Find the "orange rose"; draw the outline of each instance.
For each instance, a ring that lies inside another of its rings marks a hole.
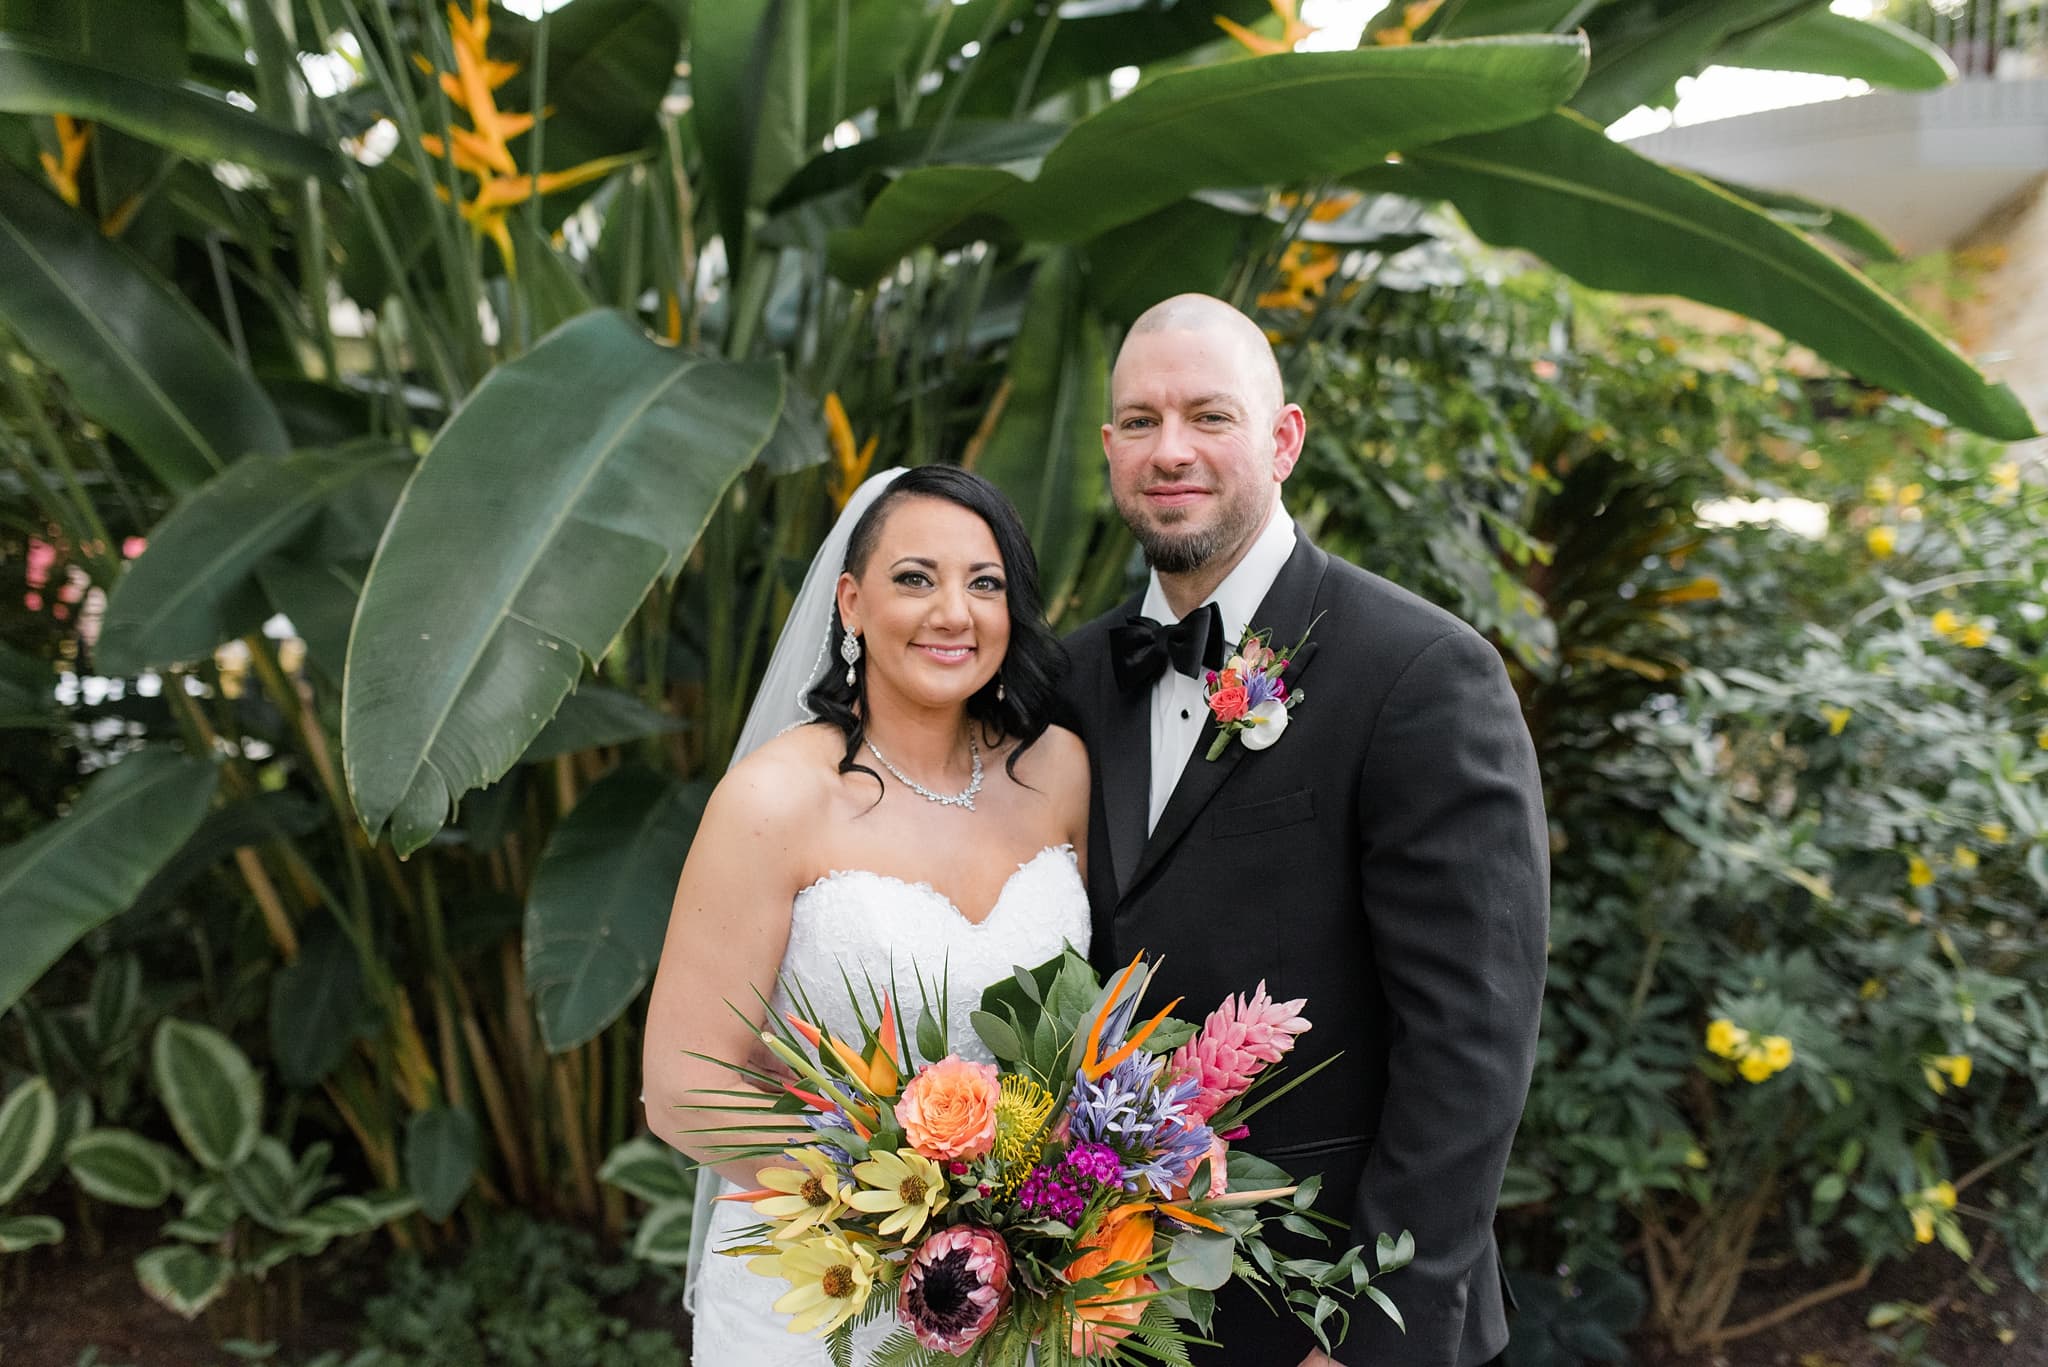
[[[1209,704],[1217,720],[1221,723],[1229,723],[1241,719],[1248,711],[1248,691],[1244,686],[1239,685],[1221,689],[1209,697]]]
[[[999,1075],[996,1066],[968,1061],[950,1055],[920,1071],[906,1087],[894,1110],[909,1142],[918,1153],[935,1160],[972,1159],[986,1155],[993,1147],[997,1127],[996,1106],[999,1095]]]

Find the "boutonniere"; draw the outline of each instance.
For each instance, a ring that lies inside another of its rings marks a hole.
[[[1220,671],[1210,671],[1205,677],[1206,701],[1220,728],[1205,758],[1212,762],[1221,756],[1233,737],[1240,738],[1247,749],[1256,751],[1271,747],[1286,729],[1291,710],[1302,702],[1304,693],[1290,690],[1281,675],[1308,639],[1307,631],[1292,647],[1276,650],[1270,646],[1270,630],[1254,631],[1248,624],[1234,652]]]

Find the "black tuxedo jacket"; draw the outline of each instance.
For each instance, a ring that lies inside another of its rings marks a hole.
[[[1276,1000],[1305,996],[1312,1026],[1288,1060],[1291,1073],[1339,1052],[1338,1062],[1257,1115],[1242,1146],[1302,1176],[1324,1173],[1323,1210],[1349,1220],[1356,1242],[1408,1228],[1416,1238],[1416,1261],[1380,1283],[1407,1319],[1405,1335],[1363,1298],[1337,1358],[1351,1367],[1472,1367],[1500,1353],[1508,1337],[1492,1216],[1533,1066],[1546,957],[1549,845],[1536,757],[1498,652],[1461,620],[1299,538],[1252,623],[1285,647],[1316,626],[1283,678],[1302,698],[1281,738],[1260,753],[1233,742],[1215,762],[1204,760],[1216,729],[1209,720],[1152,835],[1147,836],[1150,693],[1121,694],[1110,672],[1108,630],[1139,610],[1137,597],[1069,636],[1072,717],[1088,744],[1095,784],[1088,860],[1095,963],[1109,971],[1141,949],[1163,961],[1148,1001],[1186,1000],[1178,1015],[1195,1019],[1263,978]],[[1234,1286],[1220,1296],[1213,1335],[1225,1346],[1196,1360],[1239,1367],[1295,1367],[1314,1342],[1291,1314],[1273,1315]]]

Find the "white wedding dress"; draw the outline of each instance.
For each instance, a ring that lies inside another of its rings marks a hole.
[[[1014,966],[1035,966],[1058,954],[1065,943],[1085,955],[1090,939],[1090,910],[1071,846],[1048,846],[1012,873],[983,921],[973,922],[932,886],[859,870],[833,871],[798,893],[793,903],[790,934],[781,967],[784,977],[800,983],[832,1032],[851,1039],[857,1029],[841,973],[864,991],[864,972],[878,987],[896,981],[896,1002],[913,1034],[919,1013],[918,974],[936,991],[945,979],[951,1046],[961,1057],[990,1061],[968,1021],[987,985],[1010,976]],[[760,1221],[744,1202],[721,1202],[712,1209],[707,1256],[694,1291],[693,1354],[694,1367],[823,1367],[830,1359],[820,1338],[788,1332],[787,1317],[772,1310],[787,1284],[750,1271],[744,1258],[720,1255],[716,1250],[747,1241],[741,1232]],[[855,1362],[864,1362],[897,1325],[892,1314],[856,1333]],[[789,1006],[779,986],[771,999],[778,1013]]]

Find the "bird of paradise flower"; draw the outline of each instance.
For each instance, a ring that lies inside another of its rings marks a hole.
[[[447,139],[435,133],[422,133],[420,143],[430,155],[445,160],[477,183],[473,194],[458,205],[458,212],[477,234],[489,237],[497,246],[509,272],[516,269],[515,251],[507,222],[508,212],[538,195],[545,196],[596,180],[638,159],[636,153],[602,157],[554,172],[522,173],[510,149],[510,140],[530,133],[549,111],[536,113],[499,110],[494,93],[521,70],[520,63],[491,60],[486,51],[491,29],[489,0],[474,0],[474,12],[467,14],[452,0],[447,5],[450,40],[456,66],[455,72],[438,71],[423,55],[414,59],[425,73],[436,78],[451,104],[470,121],[467,128],[450,124]],[[436,193],[445,201],[452,199],[447,188],[436,185]]]

